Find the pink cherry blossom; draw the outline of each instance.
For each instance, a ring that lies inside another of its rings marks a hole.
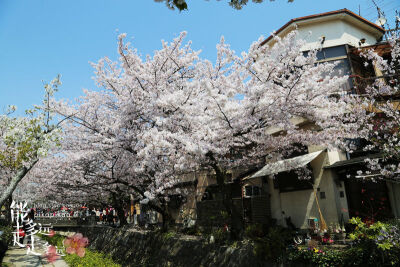
[[[82,234],[78,233],[71,237],[67,237],[64,241],[64,245],[66,248],[66,253],[71,254],[76,254],[80,257],[84,257],[85,253],[85,248],[88,244],[88,238],[84,237],[83,236]]]
[[[46,258],[49,263],[53,263],[54,262],[58,259],[59,259],[60,256],[57,254],[56,247],[51,245],[51,246],[48,247],[46,252],[44,256]]]

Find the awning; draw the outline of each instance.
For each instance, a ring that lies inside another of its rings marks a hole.
[[[365,164],[365,160],[368,159],[379,159],[383,157],[383,154],[379,153],[375,154],[373,154],[361,157],[353,158],[348,160],[338,161],[331,165],[325,167],[326,169],[342,167],[346,167],[356,165]]]
[[[309,163],[317,157],[324,150],[320,150],[322,151],[319,151],[300,156],[295,157],[290,159],[282,160],[276,162],[270,163],[266,165],[261,169],[254,174],[244,179],[245,180],[260,177],[266,176],[295,169],[306,166]]]

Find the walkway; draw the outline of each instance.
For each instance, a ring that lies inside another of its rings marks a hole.
[[[54,265],[48,263],[46,259],[42,256],[38,256],[30,254],[28,255],[26,254],[27,250],[26,248],[10,247],[5,256],[3,260],[3,264],[5,263],[7,267],[49,267],[53,266],[58,267],[68,267],[67,263],[64,260],[60,259],[57,260],[53,263]],[[46,249],[45,245],[45,241],[41,240],[35,236],[35,250],[42,255],[44,254]]]

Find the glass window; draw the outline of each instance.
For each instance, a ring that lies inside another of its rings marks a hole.
[[[322,50],[317,52],[317,56],[318,60],[328,59],[331,58],[343,56],[346,56],[347,54],[345,46],[338,46],[334,47],[324,48]]]
[[[252,196],[252,186],[246,186],[245,189],[245,196]]]

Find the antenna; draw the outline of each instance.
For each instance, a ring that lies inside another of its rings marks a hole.
[[[378,14],[378,18],[375,23],[376,24],[382,27],[383,28],[385,27],[383,26],[387,23],[387,19],[386,19],[383,11],[381,11],[381,10],[377,4],[376,4],[375,0],[371,0],[377,9]]]

